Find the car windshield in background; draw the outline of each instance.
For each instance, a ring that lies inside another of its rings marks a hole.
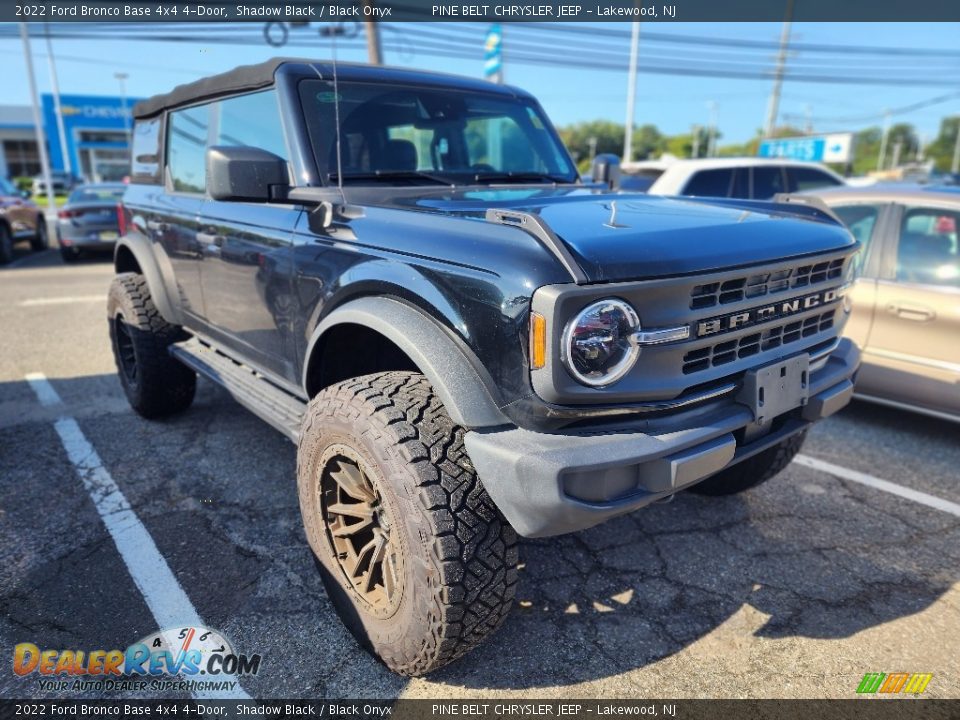
[[[115,202],[121,199],[125,190],[125,186],[110,186],[106,187],[90,187],[78,189],[70,194],[68,198],[69,203]]]
[[[575,182],[578,175],[564,148],[537,104],[528,100],[484,92],[361,83],[339,83],[339,96],[334,92],[332,83],[309,79],[300,84],[301,100],[318,166],[323,177],[333,184],[338,180],[337,143],[328,128],[335,127],[338,112],[342,132],[339,165],[343,183],[438,184]]]

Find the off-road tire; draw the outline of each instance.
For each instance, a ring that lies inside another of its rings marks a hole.
[[[303,421],[298,453],[298,489],[306,534],[319,566],[329,596],[343,622],[363,646],[394,671],[409,676],[423,675],[464,655],[502,624],[511,606],[517,585],[517,537],[481,485],[463,445],[464,430],[450,419],[424,375],[411,372],[386,372],[355,378],[327,388],[311,400]],[[364,464],[381,505],[393,518],[388,528],[402,568],[395,610],[371,611],[347,578],[347,572],[334,552],[324,497],[325,458],[338,448],[349,448]]]
[[[806,429],[742,462],[723,470],[704,481],[691,487],[690,492],[708,496],[720,496],[736,494],[757,486],[772,478],[786,468],[800,450],[806,437]]]
[[[0,266],[11,262],[13,258],[13,239],[9,227],[0,221]]]
[[[160,418],[183,411],[193,402],[196,386],[196,374],[168,354],[170,344],[186,337],[182,329],[165,321],[153,303],[146,280],[143,275],[132,273],[116,275],[110,287],[107,306],[111,342],[122,386],[132,408],[144,418]]]
[[[37,231],[30,241],[32,251],[37,252],[45,250],[49,247],[49,242],[47,222],[45,217],[41,215],[37,221]]]

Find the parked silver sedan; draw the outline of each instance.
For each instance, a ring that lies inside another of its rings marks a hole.
[[[856,380],[856,394],[861,398],[960,422],[960,217],[960,187],[881,185],[866,187],[833,188],[812,193],[824,200],[865,247],[860,256],[861,274],[851,293],[853,311],[844,333],[863,348],[862,365]]]
[[[69,196],[65,205],[59,210],[56,232],[61,254],[65,262],[74,262],[84,250],[112,250],[120,233],[117,207],[126,188],[125,184],[111,183],[84,185],[74,190]]]

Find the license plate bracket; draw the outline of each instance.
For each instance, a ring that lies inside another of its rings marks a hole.
[[[741,390],[736,399],[751,408],[757,425],[763,425],[782,414],[807,404],[809,396],[809,355],[805,353],[749,371],[745,374]]]

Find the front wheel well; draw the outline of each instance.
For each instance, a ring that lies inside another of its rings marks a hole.
[[[117,274],[130,272],[140,274],[142,274],[142,270],[134,254],[129,248],[124,245],[119,245],[116,251],[114,261],[115,270]]]
[[[311,398],[325,388],[354,377],[389,371],[406,371],[421,372],[413,360],[395,343],[377,331],[359,324],[345,323],[330,328],[319,340],[308,361],[306,376],[306,392]]]

